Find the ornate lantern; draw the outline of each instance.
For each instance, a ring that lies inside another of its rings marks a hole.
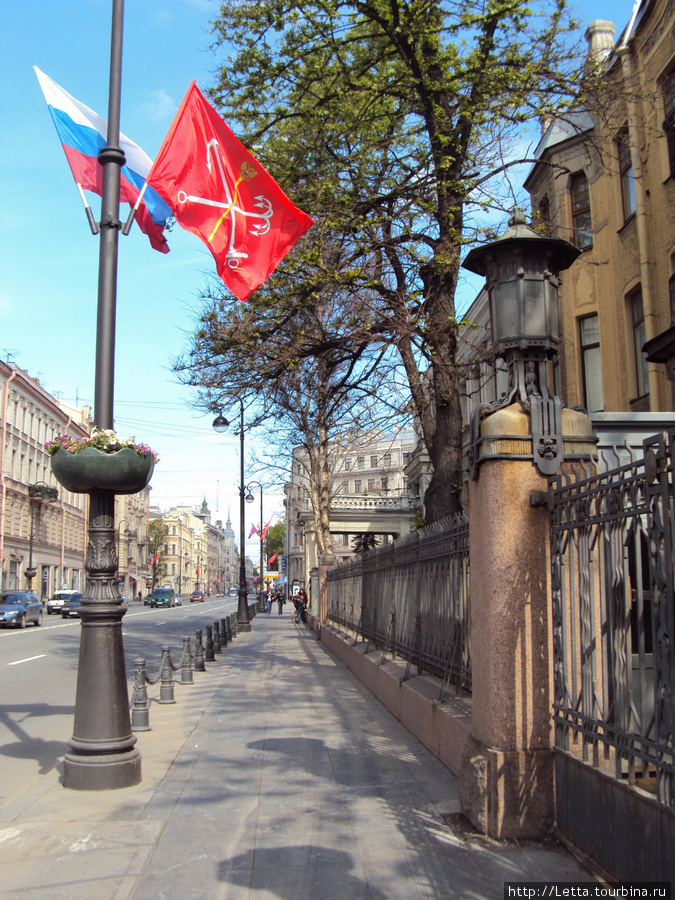
[[[464,268],[486,277],[494,347],[497,356],[506,362],[509,374],[508,391],[493,404],[483,406],[474,412],[471,422],[470,468],[473,479],[477,476],[477,466],[484,456],[480,451],[482,421],[491,413],[517,403],[531,416],[532,453],[524,454],[533,459],[541,472],[548,475],[556,472],[562,460],[562,404],[560,398],[549,393],[546,372],[546,362],[556,354],[560,339],[560,325],[558,292],[559,272],[569,267],[581,252],[565,240],[539,236],[528,226],[521,210],[514,206],[507,231],[494,242],[471,250],[463,264]],[[491,453],[492,458],[503,454]]]

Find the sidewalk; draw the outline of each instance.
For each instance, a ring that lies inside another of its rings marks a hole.
[[[480,836],[458,836],[451,826],[459,808],[456,778],[392,717],[306,629],[274,614],[255,617],[251,633],[241,635],[189,686],[175,686],[176,706],[150,706],[151,731],[137,735],[143,759],[143,782],[137,787],[103,793],[66,791],[55,769],[0,812],[0,898],[94,900],[214,898],[268,900],[413,900],[420,898],[502,898],[504,881],[594,881],[557,843],[516,845],[496,842]]]

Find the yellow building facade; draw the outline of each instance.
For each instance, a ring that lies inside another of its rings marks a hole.
[[[581,251],[580,257],[564,275],[560,293],[563,336],[557,386],[568,406],[581,405],[591,412],[654,412],[674,409],[672,391],[664,365],[648,362],[642,346],[675,323],[675,4],[670,0],[643,0],[637,3],[631,20],[614,43],[614,24],[598,20],[588,27],[589,60],[607,71],[609,84],[594,109],[585,110],[566,120],[549,124],[536,151],[538,161],[526,180],[535,219],[546,233],[572,241]]]

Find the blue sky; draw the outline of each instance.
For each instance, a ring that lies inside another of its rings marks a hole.
[[[81,203],[32,68],[36,65],[79,100],[107,118],[111,0],[17,0],[3,4],[0,27],[0,358],[15,362],[68,403],[93,403],[98,256],[98,241],[89,230]],[[214,517],[225,518],[229,507],[238,534],[238,437],[213,433],[210,416],[191,411],[189,389],[178,384],[171,372],[171,359],[182,351],[192,328],[200,292],[214,273],[212,257],[197,238],[175,227],[169,236],[170,254],[154,252],[136,225],[129,236],[120,238],[117,309],[115,398],[116,430],[125,437],[132,434],[152,445],[162,457],[153,477],[152,500],[163,508],[179,503],[194,504],[206,498]],[[126,0],[120,128],[153,158],[192,79],[203,89],[213,84],[219,61],[210,48],[209,24],[220,8],[214,0]],[[631,14],[632,0],[584,0],[576,5],[583,27],[598,17],[612,20],[619,33]],[[266,516],[281,509],[281,483],[266,499]],[[256,541],[246,551],[256,557]],[[249,472],[249,477],[264,480],[260,473]],[[98,200],[91,203],[98,218]]]

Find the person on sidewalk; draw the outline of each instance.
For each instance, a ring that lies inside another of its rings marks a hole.
[[[271,591],[267,593],[266,604],[266,612],[268,615],[271,614],[272,602],[272,595]]]
[[[301,598],[299,593],[293,596],[293,601],[296,612],[295,621],[298,625],[302,621],[302,617],[304,612],[304,604]]]
[[[283,591],[279,590],[277,594],[278,611],[278,615],[281,616],[283,612],[284,598]]]

